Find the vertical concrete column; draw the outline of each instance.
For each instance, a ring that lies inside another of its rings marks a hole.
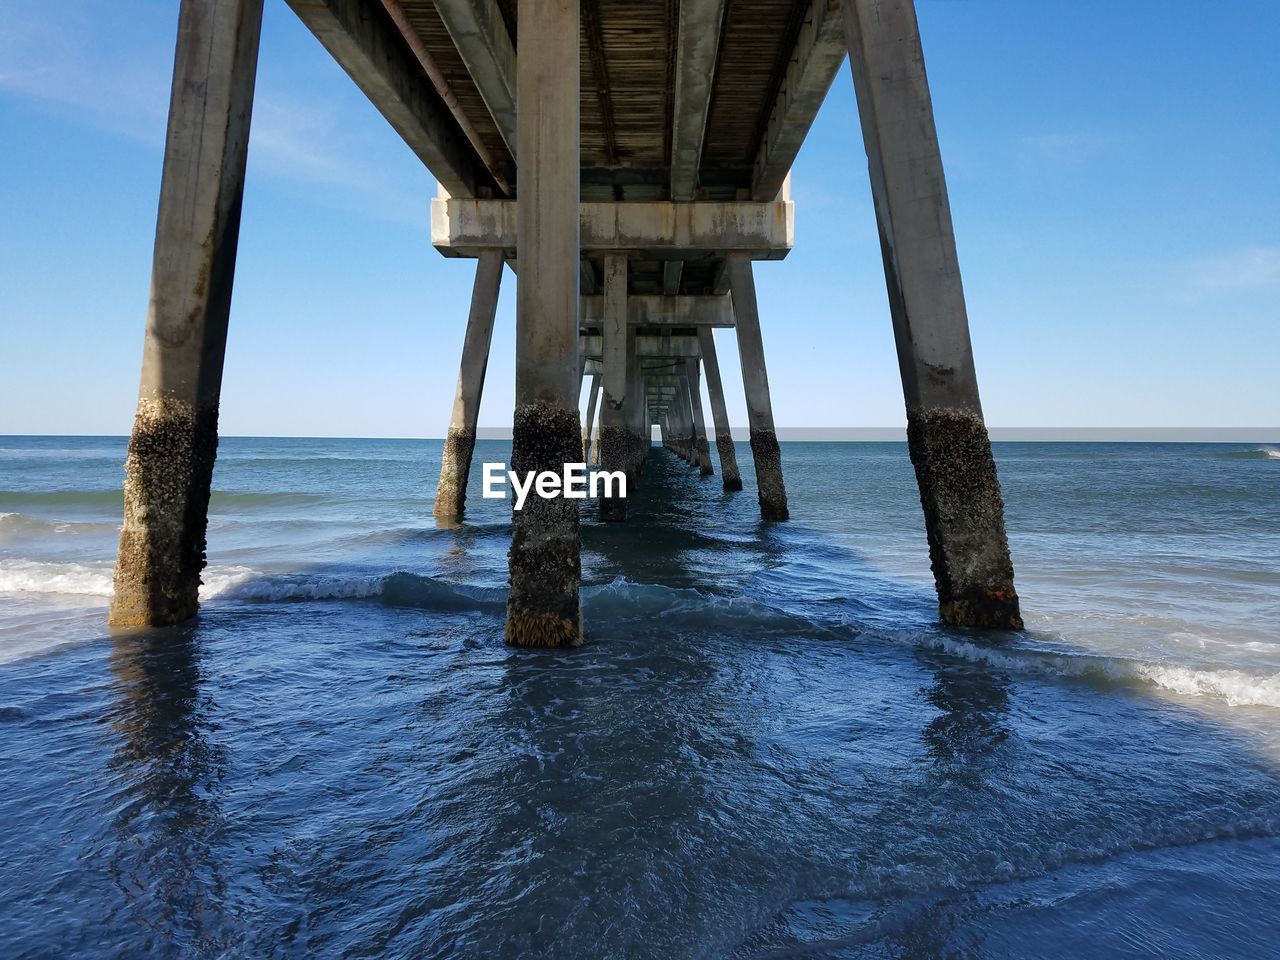
[[[603,259],[604,273],[602,330],[603,350],[603,389],[601,411],[601,465],[604,470],[629,472],[626,406],[629,373],[628,350],[628,269],[626,253],[607,253]],[[613,496],[600,498],[600,516],[602,520],[615,522],[626,520],[626,499]]]
[[[697,329],[704,372],[707,384],[716,436],[716,442],[721,465],[723,488],[727,491],[737,491],[743,489],[729,423],[714,340],[713,327],[701,326]]]
[[[755,464],[761,515],[765,520],[788,520],[789,512],[782,472],[780,450],[775,431],[751,261],[745,254],[729,254],[728,268],[750,431],[750,443]]]
[[[692,466],[697,464],[694,450],[694,432],[692,406],[688,379],[683,370],[676,370],[679,377],[678,385],[679,443],[679,451],[681,458]]]
[[[518,154],[520,158],[520,187],[517,200],[518,246],[516,381],[512,468],[520,474],[547,471],[562,472],[564,463],[578,462],[581,452],[577,386],[579,333],[579,69],[580,5],[578,0],[518,0],[521,43],[517,64]],[[535,494],[514,515],[505,637],[509,645],[543,647],[578,645],[582,638],[578,501],[559,496],[544,498]]]
[[[467,484],[475,442],[479,408],[481,402],[504,263],[502,251],[484,251],[478,261],[452,413],[443,451],[441,470],[433,512],[436,517],[444,519],[460,517],[464,513]]]
[[[691,401],[693,420],[693,450],[695,463],[704,477],[714,474],[709,451],[701,393],[700,378],[698,372],[698,360],[694,358],[685,358],[685,372]]]
[[[641,471],[648,452],[648,442],[644,432],[647,421],[647,412],[641,364],[637,351],[637,331],[635,327],[627,325],[627,344],[628,376],[625,405],[627,421],[627,460],[631,486],[638,487]]]
[[[1005,529],[1001,492],[980,402],[948,198],[913,0],[854,0],[842,7],[871,181],[907,413],[909,450],[917,475],[942,619],[951,624],[1020,630],[1022,624]]]
[[[109,621],[114,626],[158,626],[178,623],[196,615],[201,572],[205,565],[207,511],[217,444],[218,408],[238,238],[262,14],[262,0],[182,0],[156,229],[151,286],[138,405],[125,465],[124,514]]]
[[[590,456],[591,434],[596,414],[597,398],[600,388],[600,382],[601,378],[599,374],[592,374],[590,382],[588,403],[586,416],[582,431],[583,457],[584,462],[589,462]]]

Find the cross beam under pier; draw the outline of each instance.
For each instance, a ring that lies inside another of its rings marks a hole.
[[[592,202],[580,204],[580,250],[585,251],[622,251],[664,260],[704,260],[735,251],[757,260],[782,260],[789,254],[794,242],[794,209],[790,199],[764,202]],[[478,257],[483,250],[497,248],[516,258],[517,217],[515,201],[446,197],[433,199],[431,211],[432,244],[446,257]]]

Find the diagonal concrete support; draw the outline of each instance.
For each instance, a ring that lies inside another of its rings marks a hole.
[[[109,621],[115,627],[161,626],[180,622],[197,614],[200,574],[205,564],[208,501],[216,452],[218,407],[235,265],[262,14],[262,0],[182,0],[155,240],[152,279],[138,406],[125,466],[124,514]]]
[[[695,465],[699,467],[701,475],[708,476],[714,474],[710,456],[701,396],[701,390],[697,359],[688,358],[684,361],[687,386],[691,402],[693,425],[693,449]]]
[[[579,204],[579,0],[519,0],[520,54],[517,59],[520,175],[518,230],[519,270],[517,289],[516,404],[514,419],[512,469],[518,473],[563,472],[564,463],[579,462],[581,440],[578,410]],[[580,645],[582,626],[579,590],[581,575],[578,500],[532,495],[514,515],[505,636],[510,645],[540,647]]]
[[[723,488],[727,491],[737,491],[743,489],[736,457],[736,452],[732,438],[714,340],[714,331],[708,327],[699,329],[698,336],[716,435],[716,443],[721,465]]]
[[[756,471],[758,494],[762,518],[780,521],[790,518],[782,472],[780,450],[775,432],[754,281],[750,259],[733,253],[728,259],[728,270],[735,314],[740,358],[747,406],[751,445]]]
[[[917,474],[942,618],[955,625],[1020,629],[1022,624],[1005,530],[1002,497],[980,402],[949,204],[913,0],[853,0],[842,7],[870,174],[907,411],[909,451]]]
[[[609,253],[604,256],[604,307],[602,323],[603,347],[603,390],[601,410],[601,467],[607,471],[628,471],[628,444],[626,414],[627,389],[629,376],[628,341],[634,344],[634,336],[628,337],[628,273],[627,256],[623,253]],[[607,496],[600,499],[600,516],[602,520],[616,522],[626,520],[626,501],[624,497]]]
[[[597,401],[601,386],[601,377],[597,374],[592,374],[590,382],[587,411],[582,431],[583,455],[583,461],[587,463],[590,459],[591,435],[596,415]]]
[[[461,517],[465,508],[466,490],[475,442],[479,408],[481,402],[504,263],[502,252],[492,251],[485,254],[478,261],[453,407],[442,456],[442,463],[433,512],[436,517],[445,519]]]

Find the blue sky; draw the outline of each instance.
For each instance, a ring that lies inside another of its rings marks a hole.
[[[1280,6],[1272,0],[1225,0],[1211,5],[1133,0],[918,0],[987,418],[993,426],[1276,426],[1280,421]],[[239,260],[222,403],[222,432],[227,435],[440,436],[448,420],[472,277],[471,262],[444,260],[429,245],[428,213],[434,180],[280,0],[267,0]],[[131,423],[141,350],[177,7],[175,0],[0,1],[0,433],[126,434]],[[787,261],[757,265],[757,277],[776,419],[780,426],[897,426],[904,417],[865,166],[847,66],[838,78],[793,173],[797,242]],[[509,426],[513,401],[514,277],[505,279],[480,423]],[[718,336],[733,422],[745,425],[736,350],[726,330]]]

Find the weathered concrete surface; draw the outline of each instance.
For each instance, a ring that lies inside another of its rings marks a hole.
[[[578,502],[561,497],[548,498],[532,495],[526,499],[523,510],[514,512],[513,536],[509,556],[509,589],[505,638],[513,646],[543,647],[572,646],[582,643],[582,623],[579,593],[581,575]],[[565,462],[575,462],[580,452],[578,413],[544,401],[518,406],[514,418],[512,469],[522,476],[531,471],[562,471]]]
[[[698,358],[701,354],[697,337],[686,335],[655,335],[637,332],[635,342],[637,355],[643,358],[664,358],[675,359],[689,357]],[[604,360],[604,340],[603,336],[585,334],[580,337],[579,344],[580,355],[586,357],[591,362]]]
[[[698,373],[698,361],[694,359],[684,360],[687,385],[691,403],[693,426],[693,459],[703,477],[714,474],[710,456],[701,396],[700,379]]]
[[[1018,598],[1013,585],[1013,570],[1004,528],[1004,509],[987,431],[981,417],[967,411],[935,410],[908,414],[908,447],[917,474],[942,618],[947,622],[967,626],[1006,629],[1022,629]]]
[[[437,518],[459,518],[465,510],[466,490],[476,436],[477,421],[481,401],[504,262],[501,251],[490,251],[478,261],[453,407],[443,451],[441,470],[433,512]]]
[[[138,627],[174,624],[195,615],[205,555],[208,504],[217,443],[217,416],[235,264],[262,15],[262,0],[183,0],[179,13],[179,29],[155,239],[152,279],[138,407],[125,465],[124,514],[109,621],[113,626]]]
[[[114,580],[114,594],[108,620],[113,627],[144,627],[172,625],[197,615],[200,574],[206,564],[207,511],[217,444],[217,404],[198,409],[181,401],[150,398],[139,402],[125,464],[124,516]]]
[[[790,61],[756,157],[753,190],[754,198],[767,200],[774,199],[782,188],[803,142],[838,72],[847,50],[838,2],[831,0],[811,0],[808,13],[797,39],[794,55]]]
[[[742,484],[734,447],[715,346],[713,330],[700,328],[698,338],[711,406],[724,491],[741,491]]]
[[[913,0],[851,0],[842,7],[882,246],[883,259],[908,417],[908,436],[923,505],[942,618],[956,625],[1016,629],[1022,626],[1005,531],[999,484],[981,409],[951,215]]]
[[[668,259],[702,259],[725,250],[741,251],[756,259],[784,259],[792,247],[794,235],[793,205],[790,201],[748,202],[634,202],[590,202],[580,204],[581,250],[642,252]],[[433,199],[431,208],[432,244],[445,256],[475,257],[483,249],[500,248],[513,255],[517,244],[517,201],[469,199],[456,195]]]
[[[671,200],[690,201],[694,197],[715,76],[715,69],[726,0],[684,0],[679,6],[677,41],[674,74],[674,98],[670,185]]]
[[[731,299],[727,296],[697,295],[666,296],[652,295],[629,295],[627,324],[645,327],[700,327],[704,325],[719,327],[732,327],[734,323]],[[584,326],[601,322],[604,315],[604,296],[583,296],[581,302],[581,321]]]
[[[565,462],[577,462],[582,449],[578,408],[578,318],[580,270],[578,232],[579,168],[579,3],[575,0],[519,0],[520,48],[517,71],[520,170],[519,269],[517,288],[516,408],[514,417],[512,468],[518,472],[562,471]],[[579,514],[577,500],[531,496],[522,510],[514,511],[505,638],[510,645],[538,647],[571,646],[581,643]]]
[[[680,378],[676,399],[677,425],[676,445],[679,456],[692,466],[696,466],[695,443],[692,404],[687,378]]]
[[[515,52],[496,0],[434,0],[435,8],[493,119],[505,144],[514,157],[517,153],[516,114],[516,75]]]
[[[628,272],[626,253],[609,253],[604,256],[604,302],[601,323],[603,346],[603,386],[601,408],[601,466],[605,471],[627,471],[629,458],[626,416],[627,391],[629,375],[628,350]],[[627,507],[625,498],[617,496],[602,496],[599,501],[600,519],[610,522],[620,522],[626,519]]]
[[[780,451],[776,437],[755,289],[750,260],[736,255],[730,255],[728,269],[737,325],[738,343],[747,407],[751,445],[755,464],[761,516],[766,520],[781,521],[789,519],[789,510],[782,473]]]
[[[774,521],[784,521],[789,519],[789,510],[785,489],[782,482],[781,454],[775,431],[751,428],[750,433],[750,443],[757,475],[758,492],[762,519]]]
[[[638,489],[644,463],[648,456],[651,444],[643,378],[642,361],[638,353],[637,345],[639,340],[636,329],[628,327],[628,360],[627,411],[629,494]]]

